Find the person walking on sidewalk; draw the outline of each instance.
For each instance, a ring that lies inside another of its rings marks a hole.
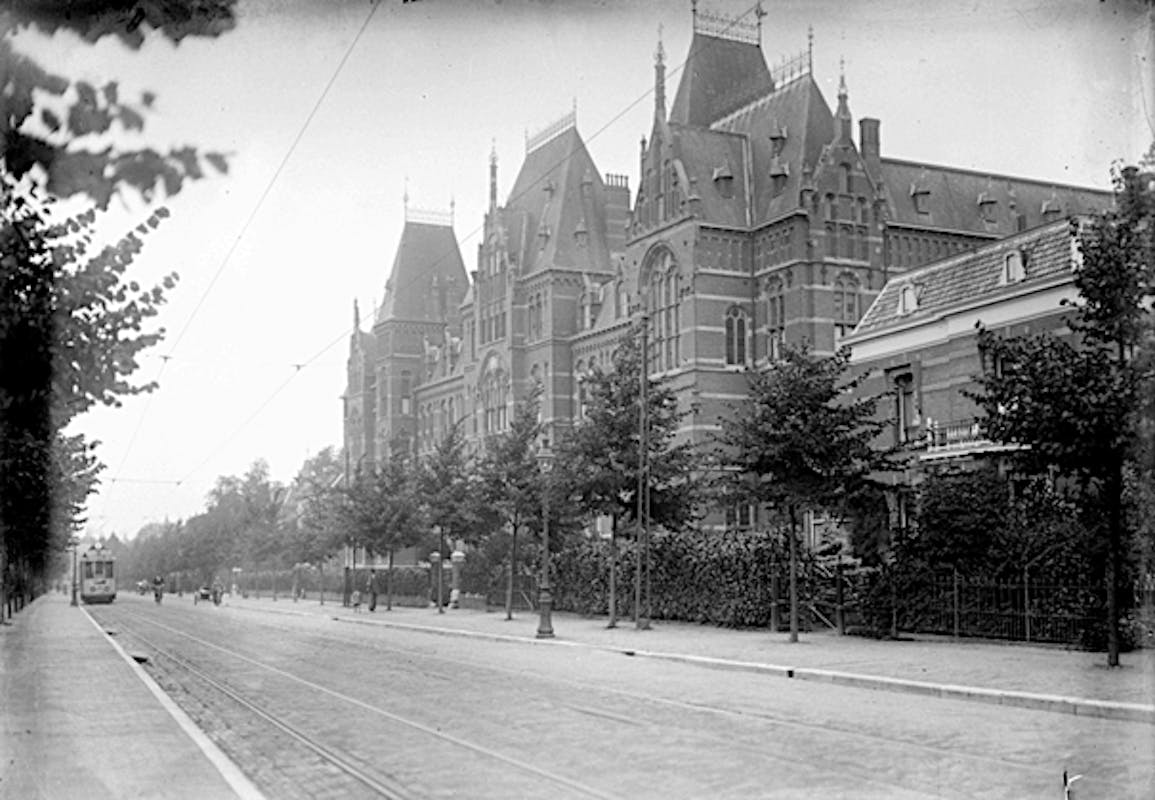
[[[377,574],[375,569],[371,569],[366,584],[366,593],[368,596],[368,610],[373,613],[376,607],[379,591]]]

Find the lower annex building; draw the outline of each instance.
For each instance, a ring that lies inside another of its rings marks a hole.
[[[855,132],[844,75],[833,111],[812,76],[810,48],[770,71],[763,51],[761,24],[694,11],[688,60],[668,106],[662,43],[654,57],[654,106],[651,130],[642,143],[633,194],[626,175],[599,173],[581,138],[573,112],[526,141],[526,154],[505,204],[498,204],[496,155],[490,159],[488,208],[474,266],[468,273],[448,215],[408,209],[384,298],[365,331],[356,309],[349,353],[344,416],[345,449],[350,464],[374,463],[396,445],[424,454],[458,421],[473,445],[509,426],[515,404],[535,382],[542,384],[542,418],[551,442],[582,417],[582,376],[596,365],[608,365],[615,345],[645,311],[650,321],[650,373],[667,379],[691,414],[680,433],[693,442],[706,442],[730,406],[745,397],[745,368],[773,359],[783,342],[810,341],[818,352],[831,352],[856,328],[874,302],[901,292],[902,278],[937,262],[962,263],[991,249],[1110,205],[1109,192],[882,156],[880,120],[862,117]],[[711,517],[724,524],[753,525],[759,510],[747,507]],[[956,422],[936,411],[935,420],[902,423],[912,428]]]

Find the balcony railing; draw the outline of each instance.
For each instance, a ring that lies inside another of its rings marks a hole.
[[[982,432],[979,421],[973,418],[954,421],[941,421],[928,418],[926,422],[924,459],[930,459],[967,454],[1018,449],[1018,445],[997,443],[986,437]]]

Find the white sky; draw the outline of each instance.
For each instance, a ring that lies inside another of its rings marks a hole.
[[[188,40],[176,47],[155,35],[137,52],[109,39],[91,47],[67,36],[21,35],[17,46],[69,77],[119,82],[123,98],[150,89],[159,97],[139,142],[226,151],[232,159],[230,173],[190,185],[167,203],[174,215],[149,238],[132,276],[145,284],[174,269],[182,276],[160,318],[168,339],[143,359],[139,382],[160,378],[160,390],[84,416],[73,427],[102,442],[98,454],[108,466],[100,493],[89,502],[89,534],[133,536],[145,522],[196,515],[217,475],[241,475],[256,458],[266,458],[276,479],[289,482],[309,454],[341,442],[341,400],[354,297],[367,321],[381,296],[403,223],[402,196],[407,175],[411,207],[444,208],[455,198],[457,236],[468,268],[472,268],[487,194],[488,155],[494,139],[499,157],[499,197],[504,201],[524,155],[524,137],[578,107],[578,127],[602,172],[625,173],[636,188],[639,138],[650,133],[653,52],[662,25],[671,103],[692,31],[689,0],[461,0],[382,1],[275,182],[274,176],[370,11],[368,1],[241,0],[237,29],[216,40]],[[1113,159],[1135,160],[1153,139],[1151,13],[1140,0],[978,0],[943,2],[924,0],[764,0],[763,47],[771,64],[805,49],[807,25],[814,27],[814,72],[831,106],[835,105],[840,57],[844,57],[852,114],[881,118],[882,155],[1106,188]],[[137,223],[148,211],[129,200],[100,223],[109,236]],[[754,0],[702,0],[699,7],[745,12]]]

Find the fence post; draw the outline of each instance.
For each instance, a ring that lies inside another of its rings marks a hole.
[[[777,565],[772,565],[770,595],[770,627],[772,632],[778,632],[780,625],[779,602],[778,603],[779,591],[779,582],[777,570]]]
[[[953,617],[953,634],[955,639],[960,638],[960,582],[957,567],[953,569],[953,588],[952,595]]]
[[[1028,567],[1024,567],[1023,572],[1024,619],[1025,625],[1025,642],[1031,642],[1031,631],[1029,581]]]
[[[836,567],[836,624],[839,635],[845,635],[844,591],[843,580],[843,568],[840,555]]]

